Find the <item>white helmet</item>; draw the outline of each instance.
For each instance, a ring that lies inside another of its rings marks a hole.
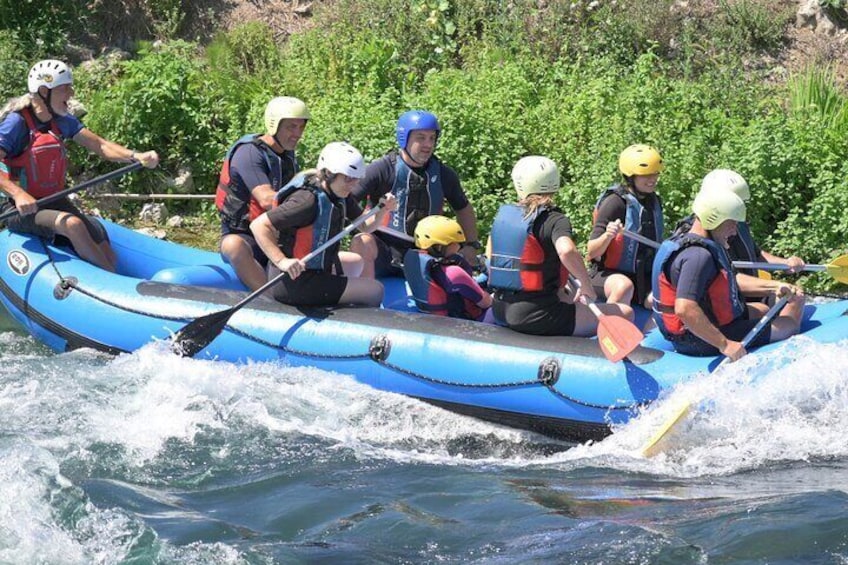
[[[541,156],[527,156],[520,159],[515,165],[512,171],[512,179],[519,198],[523,199],[532,194],[556,193],[560,188],[560,178],[557,166],[551,159]]]
[[[35,95],[38,91],[39,87],[44,86],[50,89],[66,84],[72,84],[73,80],[71,70],[64,62],[52,59],[38,61],[31,69],[28,75],[28,91]]]
[[[292,97],[285,96],[273,98],[267,105],[265,110],[264,118],[266,133],[271,136],[276,135],[281,119],[302,119],[306,120],[310,119],[310,114],[306,105],[302,100]]]
[[[729,190],[720,190],[718,191],[702,191],[695,198],[692,209],[706,230],[713,230],[727,220],[733,220],[737,222],[746,221],[746,207],[744,202],[733,192]]]
[[[346,142],[331,142],[324,147],[319,155],[317,169],[325,169],[334,174],[343,174],[351,178],[359,179],[363,177],[365,173],[365,164],[362,154],[354,147]]]
[[[751,195],[749,185],[743,177],[738,173],[734,171],[726,169],[715,169],[707,174],[702,181],[700,190],[710,192],[718,190],[729,190],[733,192],[745,202],[749,202]]]

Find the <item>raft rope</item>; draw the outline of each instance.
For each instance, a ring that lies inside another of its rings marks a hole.
[[[274,343],[229,325],[225,326],[233,333],[258,344],[290,354],[308,358],[323,359],[370,360],[391,370],[429,383],[459,388],[482,389],[518,388],[532,386],[542,386],[555,396],[563,400],[585,407],[604,410],[617,411],[624,410],[633,411],[645,405],[639,402],[626,404],[603,405],[584,401],[565,394],[555,388],[558,375],[553,378],[543,373],[545,363],[550,363],[550,358],[544,361],[537,379],[496,383],[466,383],[436,378],[408,369],[387,361],[389,344],[382,345],[382,349],[375,351],[375,341],[381,338],[388,342],[387,336],[377,336],[365,354],[328,354],[305,351]],[[52,267],[60,281],[58,286],[63,290],[73,289],[101,303],[127,312],[169,321],[188,321],[185,317],[172,316],[151,313],[111,301],[85,289],[75,277],[64,277],[59,270],[49,248],[41,237],[39,239]]]

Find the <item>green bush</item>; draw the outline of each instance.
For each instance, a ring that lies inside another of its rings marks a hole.
[[[115,63],[118,77],[112,85],[92,84],[81,80],[80,94],[87,100],[89,113],[85,122],[94,131],[132,148],[158,150],[164,170],[172,172],[182,165],[192,169],[197,187],[213,187],[218,165],[227,145],[245,129],[245,116],[238,112],[244,105],[229,103],[239,93],[223,90],[213,81],[207,65],[193,44],[175,42],[158,49],[143,49],[136,60]]]
[[[26,92],[26,83],[27,75],[30,65],[25,47],[14,30],[0,29],[0,104],[4,103],[9,98],[22,95]]]

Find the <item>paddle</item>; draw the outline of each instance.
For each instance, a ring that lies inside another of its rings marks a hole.
[[[825,272],[837,281],[844,284],[848,284],[848,255],[842,255],[826,265],[816,264],[806,265],[799,270],[813,272]],[[732,265],[736,268],[745,269],[753,269],[769,271],[776,271],[791,270],[788,264],[760,262],[733,261]],[[627,230],[622,230],[622,233],[627,237],[656,249],[660,247],[659,243],[637,233]]]
[[[844,284],[848,284],[848,255],[843,255],[833,260],[827,264],[814,264],[806,265],[799,270],[814,272],[827,272],[827,274],[837,281]],[[789,270],[790,266],[786,264],[775,263],[755,262],[733,261],[734,267],[749,269],[755,269],[771,271],[785,270]]]
[[[641,451],[644,457],[652,457],[660,451],[658,444],[669,433],[676,423],[680,421],[690,412],[695,401],[687,399],[674,408],[669,418],[667,418],[652,437],[643,445]],[[741,342],[746,349],[757,336],[773,319],[793,296],[791,293],[787,293],[776,302],[748,333],[744,337]],[[715,369],[717,370],[730,362],[728,358],[724,358]]]
[[[396,238],[409,243],[414,243],[414,237],[409,235],[404,232],[399,231],[385,226],[381,226],[376,229],[377,231]]]
[[[70,194],[86,189],[90,187],[124,175],[125,174],[141,168],[142,164],[138,160],[128,165],[74,186],[37,200],[36,203],[39,207],[62,198]],[[1,221],[19,214],[17,207],[0,214],[0,221]]]
[[[170,346],[172,352],[183,357],[192,357],[207,346],[222,332],[230,318],[239,310],[287,276],[287,272],[282,272],[233,306],[229,308],[198,318],[188,324],[176,333]],[[381,203],[355,220],[343,230],[304,257],[302,262],[307,262],[312,258],[321,253],[363,224],[367,219],[377,214],[384,205]]]
[[[605,314],[585,296],[581,296],[580,301],[588,307],[598,320],[598,328],[597,332],[598,342],[605,357],[612,362],[619,362],[639,346],[644,336],[637,326],[623,317]],[[569,279],[572,285],[579,289],[581,284],[573,275],[569,275]]]

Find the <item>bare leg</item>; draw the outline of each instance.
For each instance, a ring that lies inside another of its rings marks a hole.
[[[342,267],[344,275],[348,277],[360,277],[363,269],[364,263],[362,257],[355,253],[347,251],[339,251],[339,257]]]
[[[606,303],[630,304],[632,300],[634,291],[634,286],[631,280],[626,275],[615,273],[606,278],[604,285],[604,293],[607,298]]]
[[[61,213],[56,216],[54,227],[55,232],[68,238],[79,256],[83,259],[103,269],[111,272],[115,271],[114,261],[109,259],[98,244],[92,239],[85,224],[80,218],[68,213]]]
[[[378,245],[375,237],[370,234],[360,233],[353,237],[350,246],[350,251],[357,254],[362,258],[363,266],[360,277],[364,279],[375,279],[375,264],[378,254]]]
[[[230,234],[223,237],[220,246],[221,253],[232,266],[242,283],[253,291],[258,289],[267,282],[267,277],[265,269],[257,262],[253,255],[252,249],[247,242],[237,235]]]
[[[581,303],[576,304],[574,336],[583,337],[593,336],[597,334],[598,319],[589,308],[589,307]],[[603,314],[620,316],[632,322],[634,315],[633,309],[629,305],[617,304],[596,304]]]
[[[772,332],[770,341],[773,342],[784,340],[796,334],[800,331],[800,326],[803,315],[805,300],[804,296],[794,296],[781,311],[779,316],[772,321],[771,328]]]
[[[359,304],[369,306],[379,306],[383,298],[384,289],[382,284],[374,279],[360,278],[349,278],[345,290],[342,295],[339,302],[341,304]]]

